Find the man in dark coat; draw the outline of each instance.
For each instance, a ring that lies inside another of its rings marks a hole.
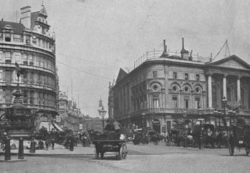
[[[54,150],[54,147],[56,139],[56,133],[54,129],[52,129],[50,136],[51,140],[52,150]]]

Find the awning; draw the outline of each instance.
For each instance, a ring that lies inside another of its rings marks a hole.
[[[60,127],[58,127],[60,126],[55,123],[52,123],[52,124],[54,127],[55,128],[59,131],[63,132],[64,130]]]
[[[45,122],[40,122],[39,129],[41,129],[43,125],[43,127],[44,127],[49,131],[51,131],[53,128],[57,130],[58,131],[63,131],[62,128],[60,128],[57,124],[52,122],[53,123],[51,123],[47,121]]]
[[[42,129],[40,128],[45,127],[48,131],[52,129],[53,127],[52,128],[50,124],[49,126],[49,122],[40,122],[39,129]]]

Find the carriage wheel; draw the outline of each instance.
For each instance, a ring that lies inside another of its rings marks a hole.
[[[127,148],[126,144],[125,143],[123,147],[123,151],[122,155],[123,159],[126,159],[128,151]]]
[[[94,149],[95,155],[95,159],[99,159],[99,153],[96,147],[95,146],[95,151]]]
[[[245,147],[246,152],[246,156],[250,155],[249,154],[249,148],[247,147]]]
[[[126,155],[126,150],[123,144],[120,148],[118,155],[118,160],[121,160],[126,158],[125,153]]]
[[[229,141],[228,143],[228,147],[230,155],[233,156],[234,154],[234,144]]]

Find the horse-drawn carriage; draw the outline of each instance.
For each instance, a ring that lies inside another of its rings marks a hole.
[[[143,143],[148,144],[150,139],[148,138],[150,138],[147,134],[147,132],[143,131],[143,129],[141,128],[139,129],[135,129],[134,132],[134,136],[133,141],[134,145],[139,145],[137,144]]]
[[[190,131],[190,129],[185,127],[186,126],[182,124],[178,124],[180,125],[177,125],[169,131],[169,133],[166,141],[166,145],[168,146],[172,145],[181,146],[184,144],[185,141],[185,139],[188,145],[192,145],[193,143],[193,139],[189,138],[188,138],[187,134],[188,136],[188,131]]]
[[[250,125],[246,125],[245,123],[238,123],[234,126],[232,126],[232,128],[230,132],[228,143],[229,152],[232,157],[234,155],[234,151],[235,147],[239,148],[245,148],[246,154],[247,155],[249,154],[250,148]]]
[[[104,157],[104,153],[107,152],[116,152],[116,156],[118,160],[126,159],[128,151],[124,135],[114,132],[103,132],[105,133],[95,136],[94,140],[93,138],[93,143],[95,146],[95,158],[98,159],[100,155],[102,160]]]

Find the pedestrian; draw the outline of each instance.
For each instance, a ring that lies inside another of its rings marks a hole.
[[[5,151],[6,146],[6,142],[8,138],[7,132],[4,132],[3,135],[2,139],[4,146],[2,150]]]
[[[121,125],[120,123],[115,120],[114,119],[113,126],[116,133],[120,133]]]
[[[46,144],[46,150],[48,150],[51,143],[50,134],[49,132],[46,137],[45,146]]]
[[[75,150],[74,149],[74,145],[75,143],[73,135],[71,135],[69,139],[70,152],[71,151]]]
[[[54,129],[55,128],[53,128],[50,135],[51,140],[52,150],[54,150],[54,147],[56,139],[56,133]]]

